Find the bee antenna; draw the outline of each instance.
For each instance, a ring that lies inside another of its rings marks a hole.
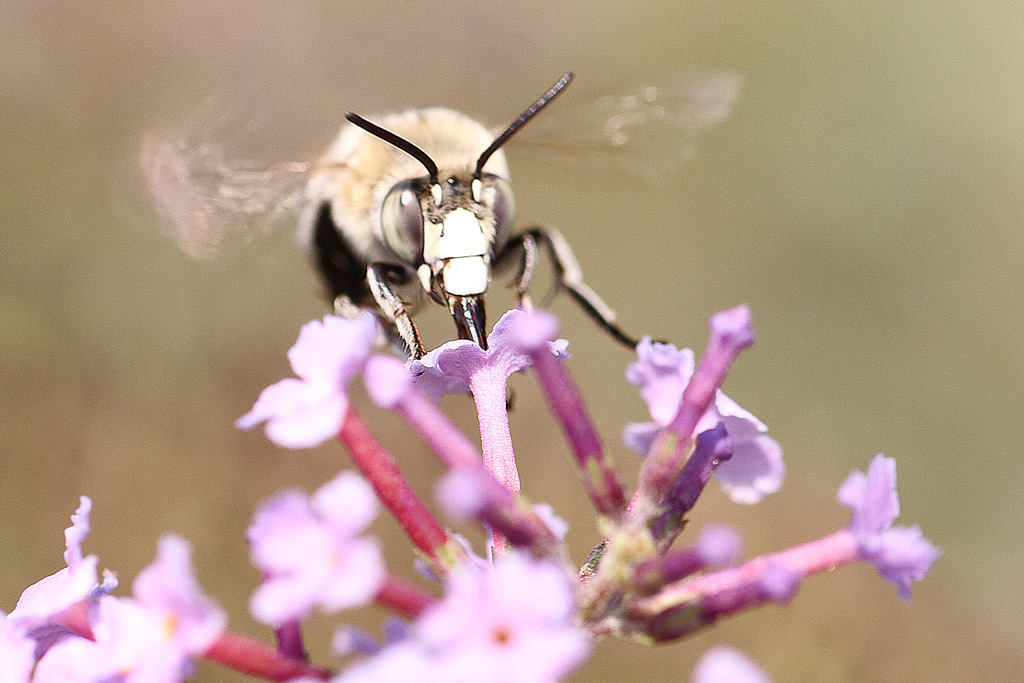
[[[481,155],[478,159],[474,176],[479,178],[482,172],[483,167],[491,156],[518,130],[551,101],[571,82],[574,76],[573,72],[567,72],[543,95],[531,105],[501,133]]]
[[[399,136],[368,121],[355,113],[349,112],[345,117],[348,121],[375,136],[385,141],[415,158],[426,168],[432,185],[438,184],[438,169],[436,164],[427,153],[411,142]]]

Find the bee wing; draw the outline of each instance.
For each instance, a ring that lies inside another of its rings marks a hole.
[[[249,241],[272,230],[283,216],[293,213],[300,204],[312,163],[261,164],[237,153],[238,142],[251,132],[228,117],[202,112],[180,127],[155,129],[144,135],[140,150],[140,161],[144,177],[165,230],[187,254],[196,257],[206,257],[222,250],[226,244]]]
[[[571,164],[575,167],[587,163],[609,165],[655,182],[675,171],[695,153],[697,137],[727,117],[740,89],[741,79],[737,74],[723,71],[691,70],[659,85],[644,85],[616,93],[603,94],[577,106],[554,106],[529,124],[509,145],[525,153]]]

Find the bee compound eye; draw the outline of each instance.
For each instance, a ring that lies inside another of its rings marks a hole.
[[[382,231],[387,245],[403,262],[415,266],[422,262],[424,219],[418,196],[410,183],[405,182],[395,185],[386,195],[382,205],[381,214]]]

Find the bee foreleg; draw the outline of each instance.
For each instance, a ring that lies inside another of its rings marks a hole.
[[[532,302],[528,292],[532,279],[537,259],[537,244],[533,236],[527,233],[520,236],[507,245],[495,258],[498,263],[506,262],[512,260],[515,255],[519,255],[519,269],[515,278],[507,286],[516,290],[517,303],[521,309],[528,310],[532,309]]]
[[[394,293],[388,282],[388,274],[394,271],[394,266],[388,264],[374,263],[367,267],[367,282],[371,293],[382,313],[394,326],[406,347],[410,356],[415,359],[421,358],[425,352],[417,330],[403,301]]]
[[[515,285],[522,298],[527,297],[526,291],[531,281],[536,259],[537,242],[545,246],[553,262],[559,286],[564,287],[582,309],[614,338],[624,345],[635,348],[639,341],[624,332],[615,321],[616,313],[584,282],[582,272],[569,244],[558,230],[548,227],[537,227],[527,231],[508,245],[497,257],[498,262],[521,250],[523,261]]]

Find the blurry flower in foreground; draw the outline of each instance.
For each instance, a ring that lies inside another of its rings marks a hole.
[[[923,536],[919,527],[891,526],[900,513],[896,485],[896,461],[879,454],[870,463],[867,474],[857,471],[852,473],[838,491],[838,500],[853,511],[849,529],[857,539],[859,557],[869,562],[888,580],[896,586],[900,598],[905,601],[910,599],[910,583],[924,578],[941,552]]]
[[[741,554],[742,544],[742,538],[736,529],[728,525],[712,523],[704,528],[697,537],[694,548],[697,555],[705,566],[727,566],[735,562]]]
[[[770,683],[771,679],[760,667],[747,657],[735,649],[722,645],[718,645],[706,651],[698,661],[693,673],[692,683]]]
[[[192,571],[189,546],[182,538],[166,535],[160,541],[156,560],[140,573],[133,585],[134,600],[105,596],[100,599],[91,624],[94,641],[73,635],[51,647],[38,663],[33,681],[37,683],[92,683],[96,681],[124,681],[128,683],[174,683],[190,672],[191,659],[206,652],[223,632],[227,620],[224,611],[200,590]]]
[[[322,321],[311,321],[303,326],[296,342],[288,352],[289,361],[298,378],[287,378],[265,388],[251,410],[236,421],[236,427],[249,430],[265,421],[268,439],[279,446],[287,448],[312,448],[336,436],[340,429],[348,406],[347,386],[369,357],[377,335],[377,322],[372,313],[367,312],[354,319],[326,315]]]
[[[739,503],[757,503],[766,495],[779,490],[785,471],[781,447],[766,434],[767,426],[718,390],[715,401],[698,423],[695,433],[703,432],[721,422],[733,443],[732,456],[719,465],[713,474],[731,499]],[[639,388],[654,421],[647,423],[631,423],[623,432],[623,442],[631,449],[641,454],[647,454],[659,431],[671,423],[679,409],[683,394],[694,370],[694,355],[691,349],[678,349],[673,345],[652,341],[646,336],[637,347],[638,360],[627,369],[627,380]]]
[[[404,681],[408,680],[465,683],[488,681],[495,683],[550,683],[561,679],[587,658],[591,645],[588,633],[575,624],[575,593],[572,583],[560,564],[547,560],[536,560],[520,553],[509,553],[495,558],[492,566],[461,565],[449,575],[444,598],[425,612],[416,622],[412,639],[384,649],[377,657],[352,667],[337,679],[341,683]]]
[[[492,569],[481,571],[469,566],[462,567],[449,577],[445,599],[424,614],[417,624],[417,637],[431,651],[443,654],[443,666],[449,680],[470,682],[481,680],[514,683],[539,683],[559,679],[577,666],[590,654],[590,638],[584,630],[575,625],[575,595],[573,586],[560,564],[513,553],[496,558]]]
[[[204,594],[194,574],[191,562],[191,549],[187,541],[175,535],[166,535],[159,540],[156,560],[140,572],[133,583],[132,592],[137,602],[150,613],[159,615],[165,638],[170,639],[187,655],[197,655],[209,648],[223,630],[226,623],[226,614],[211,598]]]
[[[376,540],[362,537],[362,533],[376,517],[378,506],[374,493],[364,479],[351,472],[343,472],[308,497],[299,491],[285,491],[264,503],[258,511],[248,533],[253,564],[263,572],[264,582],[252,596],[250,607],[254,616],[262,622],[277,625],[304,618],[317,605],[329,612],[366,604],[373,598],[384,578],[385,572],[381,550]]]
[[[65,530],[66,548],[64,555],[67,567],[43,579],[25,589],[13,611],[8,616],[9,621],[21,623],[29,628],[39,625],[60,612],[87,598],[97,583],[97,572],[98,558],[94,555],[83,557],[81,547],[90,530],[89,518],[93,503],[87,496],[81,496],[79,507],[72,516],[72,525]]]
[[[408,683],[412,681],[419,683],[439,683],[443,680],[434,667],[434,663],[426,651],[410,640],[386,648],[376,655],[349,667],[332,680],[332,683]]]

